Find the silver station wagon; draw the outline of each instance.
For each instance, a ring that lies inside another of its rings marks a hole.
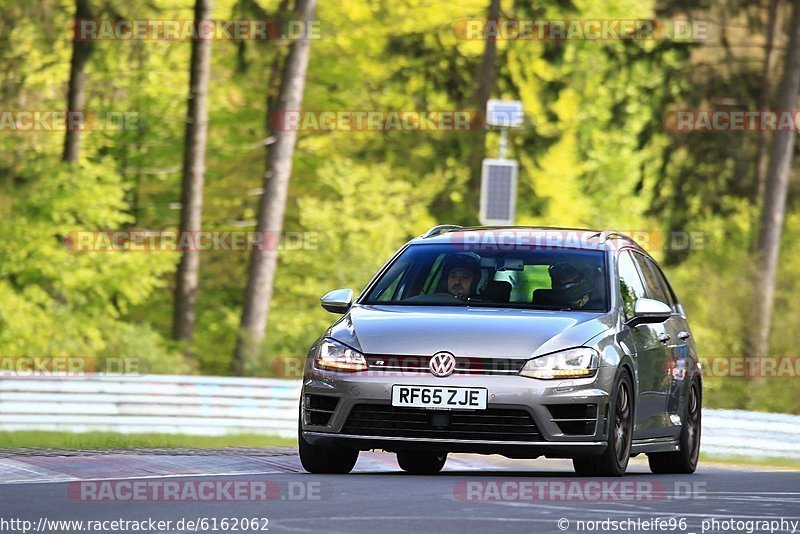
[[[412,474],[435,474],[442,469],[450,452],[500,454],[512,458],[571,458],[577,474],[618,477],[625,472],[630,457],[645,453],[654,473],[692,473],[696,468],[700,446],[702,381],[698,358],[684,311],[660,268],[645,250],[619,232],[548,228],[486,227],[465,228],[443,224],[402,246],[371,280],[357,299],[349,288],[332,291],[321,299],[322,308],[343,315],[310,348],[305,367],[300,405],[299,450],[303,467],[313,473],[347,473],[354,467],[360,450],[380,449],[396,453],[400,468]]]

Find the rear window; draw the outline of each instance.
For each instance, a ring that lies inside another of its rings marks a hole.
[[[483,250],[474,246],[466,250],[462,244],[416,244],[410,246],[398,257],[372,286],[361,302],[366,304],[427,305],[461,305],[564,310],[608,311],[608,298],[605,253],[601,251],[547,248],[516,251],[499,251],[495,248]]]

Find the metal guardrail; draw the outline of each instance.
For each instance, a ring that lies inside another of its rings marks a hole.
[[[43,430],[73,432],[104,431],[123,433],[169,433],[173,434],[216,435],[247,433],[296,437],[300,382],[274,379],[197,376],[152,375],[144,376],[116,376],[88,375],[84,376],[21,378],[0,379],[0,430]]]
[[[116,376],[88,375],[0,379],[0,431],[45,430],[69,432],[104,431],[123,433],[161,433],[209,435],[248,433],[280,436],[291,438],[296,436],[300,381],[256,378],[156,375],[140,376]],[[800,416],[731,410],[703,410],[702,452],[711,454],[800,459]]]
[[[788,458],[800,460],[800,415],[753,412],[741,410],[716,410],[704,409],[702,415],[701,451],[710,454],[778,458]]]

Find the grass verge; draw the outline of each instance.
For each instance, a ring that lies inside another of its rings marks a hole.
[[[735,464],[745,465],[788,468],[796,470],[800,470],[800,460],[784,458],[756,458],[747,456],[725,455],[726,456],[704,454],[701,452],[700,460],[701,466],[703,462],[712,463]]]
[[[47,431],[15,431],[13,432],[0,432],[0,448],[53,448],[76,449],[129,448],[216,448],[232,446],[264,447],[269,446],[296,446],[296,440],[255,434],[242,434],[219,436],[205,436],[158,434],[123,434],[104,432],[71,433]]]

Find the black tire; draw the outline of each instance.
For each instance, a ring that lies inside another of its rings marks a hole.
[[[698,462],[700,446],[702,410],[702,395],[700,385],[697,380],[693,380],[690,386],[689,393],[687,398],[684,422],[679,442],[680,450],[675,452],[657,453],[648,454],[648,461],[652,474],[691,474],[695,472]]]
[[[304,439],[300,425],[298,424],[299,455],[303,468],[310,473],[323,474],[345,474],[350,472],[355,465],[360,451],[353,449],[349,449],[327,448],[314,445]]]
[[[626,471],[630,456],[634,423],[634,398],[631,378],[625,370],[620,376],[614,389],[613,399],[609,413],[609,427],[608,446],[602,454],[597,456],[573,458],[573,465],[577,474],[587,476],[609,476],[618,477],[623,475]]]
[[[397,454],[398,465],[407,473],[421,475],[431,475],[439,473],[443,468],[447,459],[447,452],[423,451],[399,451]]]

